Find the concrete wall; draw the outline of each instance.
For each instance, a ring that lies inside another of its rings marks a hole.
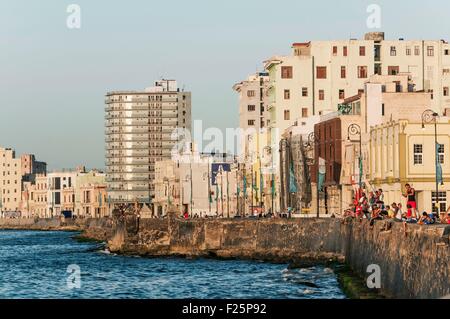
[[[173,219],[167,220],[141,220],[139,224],[133,218],[120,223],[109,243],[110,249],[116,252],[155,256],[193,256],[256,259],[277,262],[313,263],[333,260],[344,261],[350,265],[352,269],[364,277],[368,276],[367,267],[372,264],[379,265],[381,270],[381,291],[385,296],[397,298],[439,298],[450,293],[450,265],[449,243],[450,227],[409,225],[405,232],[401,223],[387,222],[382,221],[375,224],[375,228],[370,228],[367,222],[351,221],[332,219],[266,220],[194,220],[186,221]]]

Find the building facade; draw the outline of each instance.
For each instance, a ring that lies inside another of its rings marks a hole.
[[[180,134],[174,138],[173,134],[176,129],[184,129],[191,130],[191,93],[179,89],[175,80],[162,80],[156,82],[155,86],[142,91],[119,91],[106,93],[106,157],[108,193],[112,202],[121,202],[130,203],[135,201],[151,203],[155,195],[154,185],[155,173],[155,163],[162,160],[171,158],[171,153],[181,140]]]
[[[304,43],[293,43],[291,56],[275,56],[265,62],[265,68],[269,72],[268,103],[270,129],[283,131],[299,118],[315,115],[322,115],[324,111],[336,111],[338,105],[343,103],[346,98],[364,93],[364,86],[371,75],[393,75],[408,74],[415,86],[414,90],[428,93],[431,99],[430,108],[442,114],[444,110],[450,106],[450,45],[442,40],[433,40],[407,41],[402,39],[396,40],[385,40],[383,32],[367,33],[362,40],[353,39],[340,41],[312,41]]]
[[[450,200],[450,119],[443,117],[437,122],[437,140],[440,146],[436,153],[435,144],[435,132],[433,123],[422,126],[422,122],[402,120],[389,122],[370,128],[370,149],[373,150],[370,155],[370,169],[369,174],[370,184],[383,189],[386,204],[401,202],[406,209],[406,199],[401,195],[405,193],[405,184],[409,183],[416,191],[416,196],[419,213],[423,211],[432,212],[438,205],[440,213],[446,212],[449,206]],[[436,193],[436,171],[435,158],[436,154],[442,168],[443,178],[443,183],[438,183],[438,189]]]

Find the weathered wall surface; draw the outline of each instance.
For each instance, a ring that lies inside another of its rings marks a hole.
[[[83,236],[93,239],[104,241],[112,237],[117,228],[115,222],[110,219],[76,219],[78,220],[56,218],[46,219],[37,218],[35,219],[30,218],[28,219],[18,219],[0,218],[0,229],[9,230],[30,230],[53,231],[83,231]]]
[[[353,270],[363,276],[367,277],[367,266],[375,264],[381,267],[381,291],[385,296],[399,298],[439,298],[450,293],[450,262],[449,245],[450,227],[409,225],[405,232],[402,223],[380,221],[372,229],[366,221],[346,221],[335,219],[305,219],[292,220],[176,220],[142,220],[138,223],[133,219],[128,219],[118,227],[110,243],[110,248],[117,252],[156,256],[180,255],[185,256],[209,256],[227,258],[261,259],[266,261],[307,263],[329,260],[345,260]]]

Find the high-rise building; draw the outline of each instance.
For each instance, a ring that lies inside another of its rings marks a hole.
[[[154,195],[155,162],[171,158],[172,151],[179,143],[181,138],[179,134],[173,134],[178,129],[191,130],[191,93],[179,89],[175,80],[163,80],[155,82],[155,86],[141,91],[117,91],[106,93],[106,157],[108,193],[110,202],[117,202],[128,203],[136,201],[143,203],[151,203]]]

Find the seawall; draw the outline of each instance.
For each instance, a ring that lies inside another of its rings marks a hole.
[[[113,237],[109,240],[109,246],[112,251],[127,254],[137,254],[145,256],[197,256],[227,258],[254,259],[276,262],[291,262],[305,264],[334,261],[345,261],[356,273],[365,278],[374,271],[368,272],[368,265],[378,265],[380,270],[380,293],[387,297],[398,298],[440,298],[450,293],[450,253],[449,248],[450,226],[440,225],[427,226],[409,225],[405,230],[402,223],[390,221],[378,221],[372,229],[366,221],[331,219],[311,219],[233,220],[208,220],[150,219],[138,221],[133,218],[127,218],[118,224]]]
[[[98,240],[107,241],[110,250],[117,253],[147,256],[170,256],[254,259],[275,262],[292,262],[303,265],[333,261],[345,262],[357,273],[363,277],[368,277],[367,267],[372,264],[380,267],[381,292],[385,297],[400,298],[440,298],[450,293],[450,226],[440,225],[426,226],[408,225],[406,232],[401,223],[385,221],[378,221],[372,229],[366,221],[331,219],[312,219],[230,220],[217,220],[143,219],[139,221],[131,216],[120,220],[104,219],[91,219],[62,221],[58,219],[0,219],[0,229],[61,230],[72,230],[83,231],[83,236]]]
[[[87,219],[80,219],[74,220],[70,219],[52,218],[47,219],[37,218],[18,219],[0,218],[0,230],[27,230],[50,231],[77,231],[82,232],[82,236],[91,239],[102,241],[106,241],[113,236],[116,230],[116,223],[111,219],[95,219],[91,218]]]

